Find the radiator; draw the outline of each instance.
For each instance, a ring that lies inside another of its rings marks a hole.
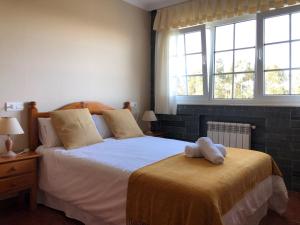
[[[251,143],[251,128],[252,128],[250,124],[236,123],[217,122],[213,121],[208,121],[207,123],[208,127],[207,132],[207,136],[212,139],[214,143],[218,143],[228,147],[233,147],[246,149],[250,149]]]

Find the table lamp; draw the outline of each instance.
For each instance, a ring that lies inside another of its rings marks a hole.
[[[142,120],[148,122],[148,125],[149,131],[147,132],[151,133],[151,122],[156,121],[157,121],[157,119],[154,112],[150,110],[149,111],[145,111],[143,115]]]
[[[13,135],[23,134],[24,132],[17,119],[12,117],[0,117],[0,135],[7,135],[7,139],[5,142],[5,144],[7,152],[3,154],[0,155],[3,157],[15,157],[16,155],[17,154],[12,151],[13,143],[13,142],[10,136]]]

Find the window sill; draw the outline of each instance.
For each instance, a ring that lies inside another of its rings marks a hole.
[[[286,107],[300,107],[300,96],[287,96],[289,97],[283,96],[266,96],[259,98],[254,99],[236,100],[225,100],[215,99],[213,100],[203,96],[177,96],[176,99],[177,104],[198,105],[222,105],[243,106],[255,106]]]

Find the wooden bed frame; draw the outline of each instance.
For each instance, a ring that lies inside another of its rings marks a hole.
[[[33,151],[41,144],[39,140],[38,118],[46,118],[50,117],[50,112],[40,112],[38,111],[36,102],[29,102],[28,113],[28,135],[29,149]],[[115,109],[111,107],[99,102],[88,101],[84,101],[82,102],[76,102],[68,104],[56,110],[78,109],[88,108],[91,114],[96,114],[101,115],[104,110],[110,110]],[[130,103],[131,102],[125,102],[123,108],[123,109],[127,109],[131,110]]]

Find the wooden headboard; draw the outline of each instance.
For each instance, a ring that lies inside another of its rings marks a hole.
[[[33,151],[41,144],[39,140],[39,137],[38,118],[46,118],[50,117],[50,112],[40,112],[38,111],[36,102],[31,102],[29,103],[28,112],[28,125],[29,133],[28,131],[29,145],[29,149]],[[75,102],[64,106],[56,110],[78,109],[88,108],[91,114],[96,114],[101,115],[104,110],[110,110],[115,109],[99,102],[86,101],[84,102]],[[131,110],[130,106],[130,102],[125,102],[123,108]]]

